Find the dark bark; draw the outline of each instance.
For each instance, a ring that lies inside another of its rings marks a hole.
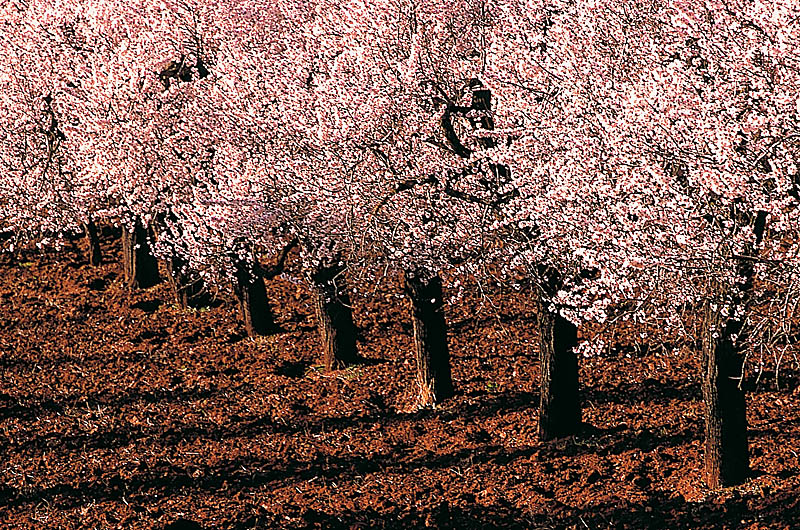
[[[278,329],[269,303],[263,278],[254,271],[252,266],[246,262],[238,259],[235,263],[236,273],[235,291],[239,304],[240,312],[242,316],[247,334],[251,337],[273,333]]]
[[[711,303],[707,301],[705,309],[706,327],[703,338],[703,381],[702,386],[705,409],[705,471],[707,484],[713,488],[733,485],[744,481],[749,473],[749,457],[747,437],[746,404],[744,392],[740,386],[742,371],[742,356],[733,343],[731,335],[717,309],[712,310]]]
[[[538,435],[543,440],[577,434],[581,427],[581,405],[579,391],[578,361],[573,349],[577,344],[577,327],[557,313],[550,311],[541,303],[538,320],[539,329],[540,365],[541,378]]]
[[[713,488],[729,486],[743,482],[749,474],[749,456],[747,434],[746,401],[741,382],[743,371],[743,356],[736,339],[742,334],[754,282],[754,263],[751,259],[762,239],[766,225],[767,212],[757,212],[753,217],[740,219],[750,223],[756,238],[755,243],[744,249],[743,256],[737,262],[737,276],[742,280],[733,286],[727,299],[714,302],[707,300],[705,306],[705,326],[702,343],[703,349],[703,395],[705,407],[705,471],[707,484]],[[721,306],[726,302],[729,306],[727,315],[739,315],[738,319],[720,314]],[[710,285],[712,292],[718,293],[723,289],[718,285]]]
[[[415,271],[405,273],[405,291],[410,300],[417,368],[418,403],[421,407],[433,405],[453,395],[454,391],[450,366],[450,356],[447,342],[446,323],[444,312],[442,281],[437,275],[430,278]]]
[[[562,286],[561,275],[552,267],[542,267],[539,272],[539,300],[538,315],[540,362],[540,400],[538,433],[541,440],[578,434],[581,429],[581,405],[579,387],[578,361],[574,350],[577,345],[577,327],[548,306],[548,301]]]
[[[7,258],[7,263],[12,264],[17,261],[18,246],[16,245],[16,241],[10,241],[15,239],[16,235],[13,231],[0,231],[0,256],[3,256]]]
[[[356,346],[356,328],[353,320],[351,304],[343,274],[343,267],[333,267],[321,268],[311,274],[315,303],[315,309],[322,346],[323,360],[326,371],[344,368],[357,362],[358,358]]]
[[[94,266],[100,265],[102,261],[102,251],[97,227],[95,223],[91,220],[84,224],[84,228],[87,240],[89,245],[88,254],[89,263]]]
[[[123,245],[123,272],[125,287],[129,289],[146,288],[156,285],[161,281],[158,269],[158,263],[151,251],[150,242],[152,233],[142,225],[138,219],[132,231],[124,226],[122,239]]]
[[[278,254],[275,263],[265,267],[258,260],[254,260],[253,265],[257,273],[266,279],[271,279],[283,273],[290,253],[294,249],[299,245],[299,239],[292,239],[286,243],[282,250]]]

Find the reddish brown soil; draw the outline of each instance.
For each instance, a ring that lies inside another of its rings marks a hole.
[[[593,427],[584,437],[541,443],[536,438],[537,369],[530,301],[506,294],[467,297],[449,307],[454,378],[459,394],[436,409],[411,413],[413,367],[405,303],[395,282],[386,280],[353,302],[362,336],[358,346],[371,363],[330,374],[320,373],[310,297],[303,285],[279,278],[268,286],[283,333],[255,340],[245,338],[229,299],[210,309],[181,311],[171,304],[166,284],[130,295],[122,291],[118,265],[109,260],[97,269],[88,266],[78,248],[28,254],[0,266],[0,528],[101,528],[160,529],[182,517],[200,523],[204,529],[287,528],[577,528],[800,528],[800,510],[800,394],[797,372],[787,361],[781,390],[766,377],[748,393],[753,478],[742,486],[711,492],[701,484],[702,416],[696,359],[688,353],[666,355],[631,353],[581,360],[586,422]]]

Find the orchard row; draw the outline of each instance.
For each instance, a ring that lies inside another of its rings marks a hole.
[[[277,2],[185,0],[35,0],[5,2],[0,9],[0,222],[8,250],[28,241],[46,243],[83,229],[92,242],[92,260],[99,260],[98,222],[124,227],[125,273],[131,287],[149,282],[157,257],[168,261],[178,298],[185,304],[211,284],[235,283],[249,333],[267,332],[270,324],[263,285],[296,246],[315,292],[328,368],[336,368],[357,358],[347,293],[362,274],[391,270],[403,273],[412,305],[422,405],[434,403],[451,393],[441,279],[491,275],[536,286],[542,372],[540,434],[544,438],[578,433],[581,422],[576,351],[591,352],[593,344],[578,344],[576,327],[584,321],[654,323],[667,333],[686,334],[685,315],[700,321],[704,375],[707,478],[712,487],[744,480],[748,467],[742,364],[746,352],[768,349],[783,354],[797,342],[800,206],[800,9],[793,0],[693,0],[665,3],[642,0],[376,0],[281,0]]]

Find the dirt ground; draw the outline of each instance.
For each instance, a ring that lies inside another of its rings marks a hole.
[[[741,486],[711,492],[702,484],[702,411],[696,354],[622,348],[617,353],[580,360],[587,435],[543,443],[536,440],[537,371],[531,300],[505,292],[486,297],[472,293],[447,308],[457,396],[433,410],[406,412],[412,399],[414,369],[406,305],[395,278],[386,278],[354,298],[361,353],[371,362],[330,374],[321,373],[310,297],[296,269],[267,284],[282,332],[260,339],[247,339],[227,295],[211,308],[180,310],[172,303],[166,283],[131,295],[122,290],[116,240],[105,238],[106,261],[98,268],[87,266],[79,246],[0,260],[0,529],[160,529],[185,518],[205,529],[300,528],[352,529],[397,528],[639,529],[800,528],[800,380],[796,364],[786,361],[779,389],[768,373],[756,383],[750,375],[748,398],[753,477]]]

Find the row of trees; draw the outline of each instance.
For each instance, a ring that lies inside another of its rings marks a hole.
[[[130,287],[151,285],[157,272],[154,256],[167,261],[178,300],[185,304],[205,293],[205,285],[234,283],[249,334],[268,333],[273,325],[263,285],[297,246],[314,293],[328,369],[357,361],[347,283],[372,270],[401,272],[412,307],[421,405],[429,405],[452,394],[443,307],[444,282],[466,275],[528,281],[538,294],[541,368],[540,435],[544,438],[580,433],[581,421],[576,351],[591,352],[592,343],[578,344],[577,328],[584,321],[654,323],[669,333],[688,335],[687,319],[698,323],[703,363],[708,483],[714,487],[743,480],[748,471],[743,366],[745,353],[767,349],[781,355],[797,342],[800,116],[800,9],[790,0],[691,0],[666,4],[644,0],[379,0],[287,0],[264,5],[250,0],[148,2],[139,0],[5,2],[0,13],[0,133],[0,227],[11,247],[25,240],[48,241],[80,229],[91,239],[91,261],[99,261],[98,222],[124,226],[125,274]]]

